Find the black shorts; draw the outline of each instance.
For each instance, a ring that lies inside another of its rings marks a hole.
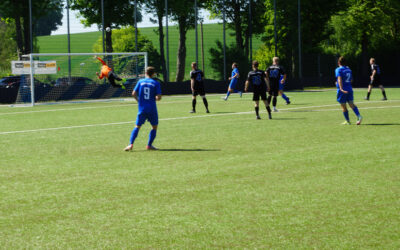
[[[279,82],[275,83],[271,83],[270,88],[269,95],[274,96],[278,96],[279,90]]]
[[[205,96],[205,91],[204,84],[197,84],[199,85],[195,85],[192,94],[194,96],[200,95],[201,96]]]
[[[266,89],[264,88],[255,88],[253,92],[253,101],[259,101],[259,100],[261,96],[261,100],[267,100]]]
[[[372,80],[370,81],[370,85],[377,86],[381,85],[380,77],[378,77],[380,76],[376,77]]]

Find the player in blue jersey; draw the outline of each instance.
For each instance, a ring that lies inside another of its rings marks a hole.
[[[152,130],[150,131],[148,143],[147,148],[149,150],[157,150],[152,144],[156,136],[157,129],[158,123],[158,114],[157,110],[156,101],[161,100],[161,90],[160,83],[153,78],[156,73],[154,67],[147,67],[145,72],[146,78],[138,81],[131,95],[137,100],[138,104],[138,112],[136,121],[136,125],[131,134],[130,143],[124,150],[128,151],[132,150],[134,142],[137,136],[142,125],[148,120],[152,126]]]
[[[226,101],[227,101],[229,96],[232,92],[239,93],[240,97],[242,97],[242,92],[237,90],[237,86],[239,78],[239,72],[237,63],[233,63],[232,66],[233,71],[232,69],[231,77],[229,77],[230,83],[229,88],[228,86],[228,91],[226,95],[226,97],[222,98]]]
[[[281,75],[279,82],[279,93],[284,100],[285,100],[287,105],[289,105],[291,103],[289,98],[285,95],[283,91],[284,89],[284,85],[286,84],[286,80],[284,79],[284,75]]]
[[[345,121],[342,125],[350,125],[350,121],[346,103],[348,103],[353,110],[357,117],[357,125],[361,125],[362,118],[356,105],[354,105],[353,100],[354,100],[353,95],[352,84],[353,78],[351,69],[347,66],[344,58],[340,57],[338,61],[338,67],[335,71],[337,91],[337,100],[340,104],[342,108],[344,117],[345,117]]]
[[[381,83],[381,71],[379,65],[376,64],[374,58],[371,58],[370,60],[371,70],[370,83],[368,87],[368,92],[366,98],[365,96],[365,100],[369,100],[372,89],[374,85],[378,85],[382,92],[383,97],[383,101],[387,100],[387,99],[384,87],[383,86]]]

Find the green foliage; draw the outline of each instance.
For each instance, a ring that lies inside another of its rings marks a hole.
[[[256,52],[254,58],[255,61],[256,59],[259,63],[259,68],[261,69],[265,69],[272,64],[272,59],[274,56],[275,50],[274,52],[274,47],[268,47],[264,45],[263,44]]]
[[[339,12],[331,17],[327,25],[327,31],[329,38],[321,42],[321,47],[328,53],[344,55],[350,57],[357,57],[363,52],[374,51],[378,51],[386,47],[391,47],[400,43],[400,2],[392,0],[364,0],[362,1],[352,0],[347,2],[347,8]],[[366,45],[363,47],[363,42]]]
[[[62,4],[55,9],[50,11],[44,16],[34,21],[34,32],[36,36],[50,35],[52,31],[58,30],[58,26],[62,25],[63,11]]]
[[[238,63],[238,67],[240,72],[240,78],[244,80],[249,69],[248,65],[250,65],[248,59],[243,50],[239,49],[233,42],[230,46],[226,46],[226,73],[227,73],[226,77],[228,78],[230,73],[232,69],[232,63],[234,62]],[[210,66],[214,69],[214,73],[212,74],[212,78],[217,80],[223,80],[224,66],[223,60],[224,60],[223,48],[223,44],[219,41],[215,41],[215,47],[209,49],[210,55]]]
[[[15,35],[15,29],[12,27],[16,24],[14,24],[13,20],[8,20],[8,22],[7,23],[3,21],[0,20],[0,78],[10,74],[11,72],[11,61],[17,59],[17,47],[16,43],[14,39]]]
[[[115,30],[112,31],[112,40],[114,52],[136,52],[135,39],[135,30],[133,26],[129,26],[121,29]],[[141,33],[138,29],[138,52],[148,52],[148,61],[149,65],[154,66],[159,73],[160,65],[159,54],[157,50],[149,39],[141,34]],[[102,52],[102,39],[100,36],[99,38],[93,47],[93,52]]]
[[[111,1],[104,1],[104,19],[105,27],[109,27],[112,29],[134,24],[134,1],[130,0],[113,0]],[[71,0],[71,10],[78,10],[81,15],[84,19],[83,24],[87,26],[91,26],[93,24],[97,24],[100,28],[102,23],[101,8],[101,1],[95,0]],[[137,20],[139,23],[142,19],[142,16],[139,8],[138,7],[137,16]]]
[[[0,16],[6,20],[13,19],[15,24],[15,38],[20,54],[29,54],[31,49],[30,43],[29,12],[29,6],[28,1],[24,0],[22,1],[6,0],[2,0],[0,3]],[[62,1],[56,0],[43,0],[39,1],[32,1],[32,14],[33,20],[37,20],[46,15],[50,12],[56,10],[60,10],[63,5]]]

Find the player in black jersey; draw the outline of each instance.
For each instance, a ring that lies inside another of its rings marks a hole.
[[[265,72],[262,71],[258,69],[259,64],[258,61],[253,61],[252,66],[254,71],[250,71],[248,74],[247,80],[245,84],[245,92],[249,91],[248,90],[249,84],[251,83],[253,87],[253,100],[255,103],[255,107],[256,117],[257,119],[261,119],[259,115],[259,102],[260,96],[263,101],[265,105],[268,112],[269,119],[272,119],[271,112],[271,110],[267,101],[266,92],[270,90],[270,87],[268,82],[267,81],[266,77]]]
[[[283,68],[279,64],[279,58],[274,56],[273,61],[273,65],[272,65],[266,70],[267,80],[268,81],[270,85],[270,89],[268,99],[268,104],[272,103],[271,102],[272,96],[273,98],[273,108],[274,112],[275,112],[279,111],[276,109],[277,99],[278,94],[279,96],[279,83],[283,84],[286,80],[286,74]],[[283,75],[283,79],[281,80],[280,81],[281,75]]]
[[[376,64],[374,58],[371,58],[370,60],[371,70],[370,83],[368,87],[368,92],[366,98],[365,96],[365,100],[369,100],[372,89],[372,88],[374,85],[378,85],[382,92],[383,98],[382,100],[387,100],[385,90],[380,80],[381,76],[381,71],[379,65]]]
[[[195,113],[196,111],[196,98],[198,94],[202,97],[206,110],[207,113],[210,113],[208,108],[208,104],[207,100],[205,96],[204,79],[204,74],[201,70],[197,69],[197,64],[196,62],[192,62],[191,67],[192,67],[192,71],[190,73],[191,80],[192,100],[192,109],[189,113]]]

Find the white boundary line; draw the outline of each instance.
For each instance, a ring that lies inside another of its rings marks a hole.
[[[27,130],[13,131],[0,132],[0,135],[14,134],[34,132],[48,131],[68,129],[81,128],[92,127],[103,126],[118,125],[131,124],[133,125],[135,121],[126,121],[124,122],[107,123],[101,124],[94,124],[82,125],[63,127],[48,128],[38,129]],[[238,115],[251,114],[255,111],[249,111],[247,112],[238,112],[234,113],[216,114],[206,115],[192,116],[180,117],[164,118],[158,119],[161,121],[180,120],[197,118],[214,117],[225,116]],[[288,111],[297,109],[301,109],[323,107],[332,106],[334,105],[322,105],[324,106],[301,107],[295,108],[281,109],[281,111]],[[400,108],[400,106],[388,106],[384,107],[374,107],[358,108],[361,109],[375,109],[396,108]],[[341,109],[326,109],[324,110],[310,110],[316,112],[337,111]]]
[[[108,108],[123,107],[137,105],[137,102],[132,99],[132,102],[128,104],[123,104],[119,105],[117,104],[113,105],[89,107],[83,107],[63,108],[59,109],[43,110],[36,110],[30,111],[14,112],[0,113],[0,116],[9,115],[25,114],[36,113],[54,112],[61,111],[65,111],[84,110],[89,109]],[[395,102],[399,102],[400,100],[388,100],[386,101],[370,101],[358,102],[355,104],[374,103],[382,103]],[[294,108],[289,108],[292,109],[300,109],[309,108],[337,106],[339,104],[335,103],[337,104],[332,104],[317,106],[306,106]],[[167,102],[163,101],[165,102],[160,102],[156,105],[174,104],[179,103],[186,103],[189,101],[173,101]],[[221,101],[218,99],[211,99],[213,100],[208,100],[213,102],[216,101]],[[236,99],[239,100],[241,99]]]

